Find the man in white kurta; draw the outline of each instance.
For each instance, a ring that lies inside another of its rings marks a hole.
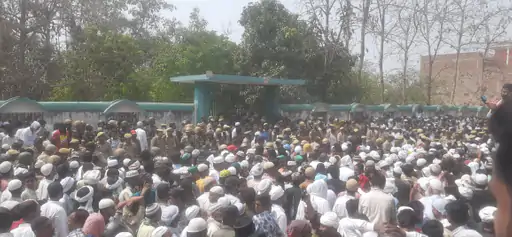
[[[41,206],[41,216],[44,216],[51,220],[55,231],[54,237],[66,237],[68,233],[68,229],[67,214],[65,210],[61,205],[59,201],[63,194],[63,189],[62,185],[58,182],[53,182],[48,185],[48,191],[49,201]]]

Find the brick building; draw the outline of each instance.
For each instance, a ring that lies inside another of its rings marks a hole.
[[[512,43],[501,43],[492,47],[486,58],[479,52],[471,52],[461,53],[459,59],[459,76],[457,82],[453,104],[460,105],[481,105],[480,96],[485,95],[489,98],[499,97],[502,85],[505,83],[512,83]],[[455,64],[456,54],[439,54],[433,64],[432,77],[432,104],[450,104],[450,101],[456,69]],[[420,77],[423,83],[427,82],[429,62],[429,56],[421,56],[420,63]]]

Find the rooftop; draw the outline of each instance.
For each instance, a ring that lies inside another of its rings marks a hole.
[[[300,79],[279,79],[264,77],[255,77],[247,76],[229,75],[215,74],[208,72],[205,74],[195,75],[172,77],[169,79],[173,82],[184,83],[208,82],[212,83],[235,84],[258,85],[283,85],[294,86],[305,85],[307,81]]]

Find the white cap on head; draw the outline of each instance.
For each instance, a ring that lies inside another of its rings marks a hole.
[[[264,162],[263,167],[265,170],[273,168],[275,166],[273,162]]]
[[[78,161],[74,160],[69,163],[69,167],[73,169],[79,168],[79,164],[80,165]]]
[[[231,153],[229,153],[225,158],[225,162],[232,163],[236,161],[236,159],[235,155],[234,155]]]
[[[397,211],[397,215],[401,212],[405,210],[409,210],[414,212],[414,209],[408,206],[402,206],[398,208]]]
[[[401,175],[403,173],[401,167],[394,167],[393,170],[394,173]]]
[[[87,184],[96,184],[100,181],[101,177],[101,171],[99,170],[89,170],[85,172],[82,179],[86,181]]]
[[[114,167],[118,165],[118,160],[116,159],[109,159],[107,162],[107,166],[110,168]]]
[[[117,234],[116,233],[115,237],[133,237],[133,235],[131,233],[127,232],[121,232]]]
[[[188,233],[196,233],[204,231],[207,229],[207,225],[206,221],[202,218],[195,218],[191,220],[190,220],[186,228]]]
[[[22,188],[23,184],[19,179],[13,179],[8,182],[8,186],[7,186],[9,191],[14,191],[19,189]]]
[[[28,173],[29,172],[28,169],[20,167],[18,167],[14,169],[14,176],[16,176]]]
[[[269,193],[269,195],[272,201],[273,201],[277,200],[283,196],[284,196],[284,191],[282,187],[278,185],[273,185]]]
[[[186,220],[190,220],[197,217],[200,212],[200,207],[196,205],[191,205],[193,206],[189,206],[185,211],[185,217],[188,219]]]
[[[199,172],[203,172],[207,170],[208,170],[208,166],[205,164],[202,163],[198,165],[197,168]]]
[[[483,186],[487,185],[488,181],[488,179],[487,175],[479,173],[474,176],[474,180],[475,184],[482,186]]]
[[[492,206],[486,206],[480,210],[478,214],[482,222],[487,223],[491,223],[494,221],[494,217],[495,213],[497,210],[497,208]]]
[[[154,203],[148,206],[146,206],[145,210],[145,214],[148,215],[152,215],[156,214],[159,210],[161,210],[160,206],[158,204]]]
[[[262,179],[258,184],[255,190],[256,190],[258,195],[266,193],[270,191],[272,187],[272,181],[268,179]]]
[[[173,205],[169,205],[162,208],[161,219],[162,222],[167,225],[171,225],[171,224],[179,214],[179,209],[177,206]]]
[[[243,160],[240,162],[240,166],[243,168],[248,168],[249,166],[249,162],[247,160]]]
[[[69,191],[74,185],[75,184],[75,180],[71,177],[67,177],[63,178],[60,182],[60,184],[61,184],[63,188],[63,192],[65,193]]]
[[[337,230],[339,222],[337,214],[334,212],[325,212],[320,218],[320,224],[329,227],[331,227]]]
[[[128,178],[135,177],[139,175],[139,172],[136,170],[130,170],[126,173],[125,177]]]
[[[211,193],[219,194],[220,195],[224,195],[224,189],[220,186],[216,186],[212,187],[209,191]]]
[[[471,200],[473,196],[473,191],[469,188],[461,186],[459,186],[458,189],[459,193],[465,198],[468,200]]]
[[[211,203],[207,210],[210,214],[222,209],[223,208],[228,207],[230,204],[230,202],[228,198],[226,197],[220,197],[217,201],[216,203]]]
[[[115,202],[112,199],[106,198],[102,199],[101,199],[98,205],[98,206],[100,210],[115,206]]]
[[[419,167],[421,167],[425,166],[427,162],[426,159],[422,158],[421,158],[416,161],[416,165]]]
[[[12,167],[12,163],[8,161],[3,161],[0,165],[0,173],[4,174],[9,172],[10,171]]]
[[[236,168],[231,166],[232,167],[230,167],[227,169],[230,173],[232,175],[237,175],[237,171]]]
[[[224,162],[224,158],[222,156],[218,156],[214,158],[213,161],[214,164],[219,164]]]
[[[263,168],[261,164],[262,163],[259,163],[255,165],[251,168],[250,173],[253,176],[259,176],[263,174]]]
[[[44,176],[48,176],[52,171],[53,169],[53,165],[48,163],[48,164],[43,165],[40,170],[41,172]]]
[[[346,143],[342,143],[341,146],[342,151],[344,151],[344,152],[348,150],[348,144]]]
[[[162,226],[160,226],[156,228],[152,231],[151,236],[152,237],[163,237],[168,231],[169,233],[169,231],[168,227]]]
[[[123,160],[123,166],[128,166],[131,160],[127,158]]]

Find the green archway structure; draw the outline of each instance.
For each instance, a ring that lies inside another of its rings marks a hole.
[[[267,114],[266,117],[271,119],[275,117],[279,116],[279,86],[283,85],[290,86],[301,86],[306,84],[306,80],[296,79],[282,79],[263,77],[240,76],[236,75],[227,75],[215,74],[211,71],[207,71],[206,74],[173,77],[169,79],[173,82],[194,84],[194,105],[193,120],[196,123],[209,116],[211,109],[215,107],[213,99],[213,92],[220,89],[219,84],[231,84],[254,85],[265,86],[263,95],[265,102],[264,102]]]
[[[19,113],[42,113],[46,112],[45,108],[40,104],[36,101],[25,97],[14,97],[4,101],[0,101],[0,113],[6,113],[10,114]]]
[[[118,100],[112,101],[108,107],[103,111],[104,114],[117,113],[144,113],[145,111],[136,103],[132,101],[124,99],[120,99]]]

